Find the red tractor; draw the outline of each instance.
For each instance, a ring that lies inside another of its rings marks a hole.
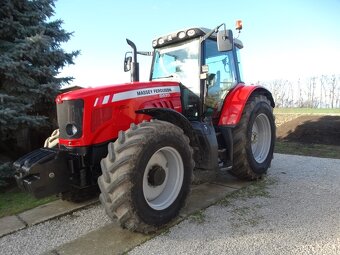
[[[81,89],[59,95],[56,99],[59,133],[48,140],[45,147],[34,151],[15,161],[17,183],[23,189],[38,197],[61,193],[69,199],[76,199],[99,186],[101,193],[99,197],[108,215],[123,227],[132,230],[143,232],[153,231],[177,216],[188,195],[195,171],[228,171],[233,175],[242,179],[252,180],[260,178],[267,172],[272,160],[275,138],[275,126],[273,114],[274,101],[270,92],[261,86],[246,86],[242,81],[238,52],[243,46],[241,41],[233,37],[232,30],[220,29],[223,24],[214,29],[192,28],[178,31],[158,38],[153,41],[152,65],[149,82],[139,82],[137,54],[147,54],[138,51],[133,43],[127,40],[132,49],[131,54],[126,55],[124,66],[125,71],[131,71],[132,82],[123,84],[101,87]]]

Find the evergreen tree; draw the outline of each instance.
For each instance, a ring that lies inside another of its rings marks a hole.
[[[69,77],[57,78],[60,69],[66,65],[73,64],[73,58],[79,54],[79,51],[74,51],[70,53],[66,53],[61,47],[61,43],[68,41],[72,34],[62,29],[62,20],[50,20],[54,13],[54,0],[1,0],[0,5],[0,140],[5,140],[13,137],[16,131],[24,127],[35,126],[42,126],[47,125],[47,117],[48,109],[53,108],[55,98],[61,85],[69,82],[73,78]]]
[[[51,20],[54,13],[54,0],[0,0],[0,186],[3,185],[2,179],[11,176],[10,163],[2,160],[1,154],[11,154],[7,152],[15,145],[13,144],[8,145],[9,141],[13,141],[18,130],[32,126],[36,127],[49,126],[47,114],[54,109],[55,104],[54,100],[60,87],[72,80],[72,77],[56,78],[60,71],[65,65],[74,64],[72,59],[79,54],[79,51],[74,51],[70,53],[65,52],[61,47],[61,43],[67,42],[73,34],[65,31],[62,27],[62,20]]]

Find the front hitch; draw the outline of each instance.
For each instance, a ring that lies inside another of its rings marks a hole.
[[[13,163],[15,170],[15,178],[18,185],[22,190],[33,194],[36,198],[40,198],[66,191],[70,189],[70,174],[68,170],[68,163],[67,152],[54,149],[44,148],[40,148],[29,153],[19,159]]]

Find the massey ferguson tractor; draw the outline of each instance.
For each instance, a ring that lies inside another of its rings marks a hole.
[[[274,101],[270,92],[261,86],[246,86],[242,81],[238,51],[244,47],[241,41],[233,37],[233,33],[222,24],[211,30],[204,28],[190,28],[171,33],[153,40],[152,63],[149,82],[139,82],[139,68],[136,56],[146,52],[138,52],[133,42],[126,40],[132,48],[131,54],[125,54],[124,69],[131,72],[131,82],[103,87],[87,88],[65,93],[57,96],[56,101],[59,132],[55,132],[46,142],[44,147],[25,155],[14,163],[18,185],[38,198],[53,194],[61,193],[67,199],[74,200],[81,194],[92,193],[99,186],[101,194],[99,198],[109,217],[113,220],[117,220],[122,227],[133,231],[146,232],[154,231],[177,216],[189,193],[193,177],[197,171],[228,171],[239,179],[254,180],[262,177],[270,166],[273,155],[275,136],[275,126],[273,114]]]

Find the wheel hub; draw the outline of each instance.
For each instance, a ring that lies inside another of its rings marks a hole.
[[[152,155],[148,162],[144,173],[143,180],[143,191],[145,199],[148,204],[152,209],[157,210],[162,210],[169,207],[176,199],[181,189],[183,181],[184,173],[184,169],[183,162],[181,156],[177,150],[172,147],[163,147]]]
[[[162,185],[166,177],[166,173],[162,166],[157,165],[153,165],[148,174],[148,183],[152,186],[158,186]]]
[[[251,142],[252,144],[256,143],[258,139],[258,135],[256,131],[253,131],[252,133]]]
[[[271,131],[270,122],[267,116],[263,113],[262,113],[257,116],[255,120],[252,128],[251,141],[251,145],[252,151],[254,158],[257,162],[258,163],[263,163],[267,158],[270,150],[271,144]]]

